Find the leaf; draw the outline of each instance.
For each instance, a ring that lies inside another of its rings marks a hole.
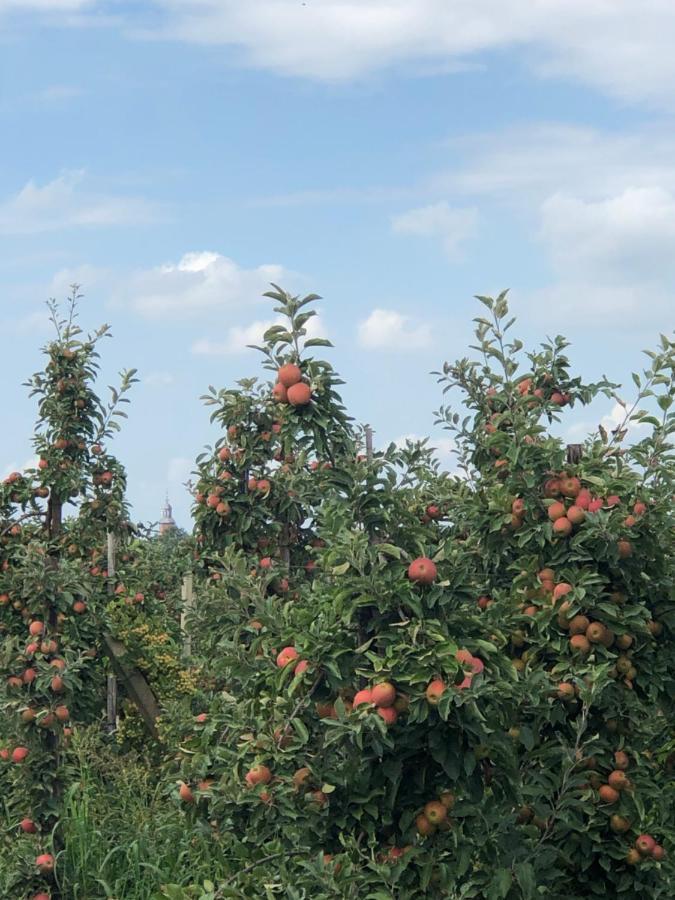
[[[533,866],[529,863],[520,863],[514,867],[516,879],[522,891],[524,900],[528,900],[535,896],[536,888],[536,880]]]
[[[333,347],[333,345],[328,339],[322,338],[310,338],[304,342],[304,348],[317,347]]]

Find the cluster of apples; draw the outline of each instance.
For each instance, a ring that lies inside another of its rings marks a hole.
[[[464,676],[461,682],[454,685],[454,688],[458,690],[465,690],[471,687],[475,676],[481,675],[484,671],[484,664],[482,660],[474,655],[469,651],[465,649],[458,649],[455,655],[457,660],[461,665]],[[433,706],[437,706],[446,690],[448,686],[446,682],[441,678],[434,678],[428,685],[425,692],[425,696],[428,703]]]
[[[287,363],[279,368],[277,372],[277,382],[273,388],[272,395],[277,402],[290,405],[294,407],[304,407],[310,403],[312,395],[310,385],[304,380],[302,371],[298,365],[291,363]]]
[[[407,709],[407,698],[398,696],[395,686],[390,682],[384,681],[376,684],[371,688],[360,689],[355,695],[352,702],[354,710],[362,705],[374,705],[375,711],[388,726],[396,723],[399,713]]]
[[[451,821],[447,815],[454,805],[455,799],[454,795],[448,791],[444,791],[439,794],[438,799],[427,802],[422,810],[417,816],[415,820],[415,824],[418,834],[423,837],[431,835],[438,830],[448,831],[452,826]]]
[[[665,858],[666,854],[665,850],[661,844],[660,846],[650,834],[642,834],[637,838],[633,847],[627,852],[626,861],[632,865],[636,865],[650,858],[656,861],[661,861]]]
[[[276,661],[277,668],[285,668],[292,663],[295,663],[294,670],[294,675],[301,675],[308,669],[309,665],[308,661],[300,659],[299,654],[295,647],[291,646],[286,646],[277,654]]]

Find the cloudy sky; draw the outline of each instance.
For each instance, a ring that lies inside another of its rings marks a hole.
[[[272,318],[269,304],[259,296],[270,281],[322,295],[321,328],[337,345],[331,357],[348,382],[344,395],[356,419],[373,423],[380,442],[431,432],[440,397],[429,370],[466,353],[476,294],[508,288],[526,340],[564,332],[573,342],[571,357],[582,375],[626,381],[641,362],[640,351],[673,327],[675,267],[675,4],[667,0],[271,0],[0,0],[0,329],[3,351],[3,422],[0,473],[29,461],[33,410],[21,382],[39,366],[38,347],[49,337],[43,302],[78,281],[85,294],[83,325],[111,324],[116,339],[105,345],[105,384],[123,367],[137,366],[141,376],[117,452],[128,468],[135,518],[153,520],[168,489],[182,525],[188,525],[188,499],[182,486],[197,452],[216,435],[198,398],[210,383],[221,387],[259,370],[255,353],[244,348]],[[575,436],[614,412],[607,402],[596,409],[570,412],[565,428]]]

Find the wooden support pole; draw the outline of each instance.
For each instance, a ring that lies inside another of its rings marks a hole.
[[[365,425],[366,451],[366,455],[368,462],[372,462],[373,456],[373,431],[370,425]]]
[[[107,679],[106,716],[106,729],[108,733],[112,733],[117,729],[118,709],[118,700],[117,683],[115,673],[109,673]],[[114,581],[116,562],[116,557],[115,553],[116,547],[114,532],[107,532],[107,562],[108,582],[107,587],[110,594],[114,594]]]
[[[193,574],[189,573],[184,576],[181,590],[181,594],[183,605],[180,622],[183,639],[183,653],[188,657],[191,653],[191,636],[187,626],[187,622],[189,614],[194,608],[194,595]]]

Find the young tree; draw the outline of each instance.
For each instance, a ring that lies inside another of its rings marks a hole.
[[[4,676],[0,689],[3,714],[0,724],[0,758],[4,790],[3,822],[7,845],[0,857],[0,884],[4,896],[24,898],[53,879],[55,849],[50,844],[58,819],[63,784],[63,753],[74,723],[98,720],[104,699],[103,669],[99,661],[101,621],[107,594],[99,572],[89,569],[91,553],[97,554],[109,530],[123,531],[126,526],[125,475],[122,466],[103,447],[117,430],[128,390],[135,380],[133,370],[122,373],[120,387],[112,390],[109,404],[100,400],[93,390],[98,371],[98,343],[109,333],[107,325],[86,336],[77,323],[79,294],[75,288],[63,314],[56,303],[49,304],[55,337],[44,349],[46,367],[27,382],[33,396],[37,396],[39,417],[33,442],[38,460],[37,467],[10,474],[0,487],[0,630],[3,636],[0,664]],[[70,505],[74,515],[64,516]]]
[[[207,574],[192,623],[195,648],[208,659],[215,686],[188,723],[175,708],[164,731],[180,760],[176,797],[194,828],[208,822],[229,869],[217,896],[258,896],[261,888],[295,898],[448,896],[481,898],[670,895],[674,882],[661,846],[672,828],[672,810],[663,791],[663,757],[672,742],[672,519],[673,345],[665,339],[640,390],[644,400],[653,396],[663,415],[633,412],[653,433],[630,447],[621,446],[621,433],[588,440],[573,460],[547,427],[566,407],[615,390],[606,380],[588,386],[570,375],[562,337],[527,356],[527,372],[518,372],[519,341],[506,342],[508,311],[505,298],[483,299],[491,317],[477,320],[479,360],[445,364],[440,381],[463,391],[465,415],[442,407],[439,418],[455,432],[463,477],[442,475],[422,445],[364,455],[362,433],[345,417],[332,368],[313,359],[301,345],[310,304],[276,291],[273,296],[288,323],[268,332],[263,352],[277,384],[240,381],[238,390],[209,393],[225,438],[199,464],[196,509],[200,562]]]

